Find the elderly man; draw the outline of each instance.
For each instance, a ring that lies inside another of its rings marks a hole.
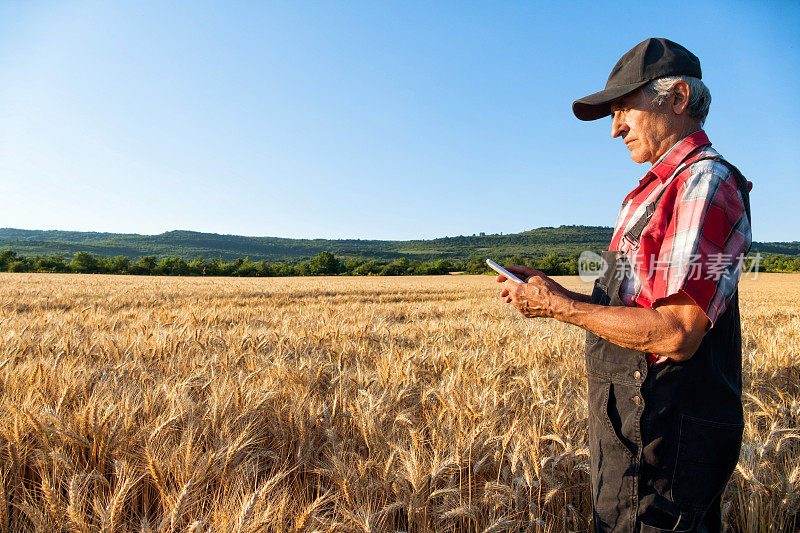
[[[573,112],[581,121],[611,116],[611,135],[622,138],[634,161],[653,165],[635,188],[625,197],[608,250],[603,256],[605,266],[590,296],[571,292],[538,271],[516,265],[507,269],[527,282],[518,284],[497,276],[506,285],[501,295],[527,317],[550,317],[587,329],[586,356],[588,383],[590,462],[595,531],[720,531],[720,497],[737,462],[743,429],[741,394],[741,345],[737,285],[751,240],[748,183],[736,168],[718,156],[702,128],[712,98],[702,81],[699,59],[685,48],[669,40],[651,38],[639,44],[622,57],[612,71],[604,90],[573,102]]]

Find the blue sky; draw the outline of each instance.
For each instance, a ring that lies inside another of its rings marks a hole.
[[[637,2],[620,9],[619,4],[528,2],[182,2],[10,1],[0,1],[0,183],[3,193],[0,227],[122,232],[151,234],[178,229],[262,236],[403,239],[520,231],[564,224],[613,225],[621,200],[648,168],[632,162],[621,140],[610,138],[610,119],[581,123],[571,114],[571,101],[602,88],[612,66],[625,51],[649,36],[669,37],[698,54],[714,100],[706,127],[713,144],[755,183],[752,195],[755,241],[800,240],[797,212],[800,201],[800,99],[800,3],[796,2]]]

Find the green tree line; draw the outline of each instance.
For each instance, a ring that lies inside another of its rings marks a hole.
[[[166,257],[146,256],[136,259],[123,256],[110,257],[96,256],[86,252],[77,252],[70,260],[61,255],[49,256],[22,256],[11,250],[0,252],[0,272],[129,274],[138,275],[227,276],[262,277],[281,276],[338,275],[378,275],[387,276],[410,275],[434,275],[461,272],[475,274],[488,273],[484,258],[474,258],[466,260],[447,260],[423,261],[404,258],[392,260],[338,258],[330,252],[324,251],[310,259],[285,261],[251,261],[248,257],[228,262],[218,259],[208,260],[202,257],[187,261],[179,257]],[[577,273],[577,254],[567,257],[551,254],[538,260],[512,256],[494,258],[504,264],[520,264],[536,268],[552,275]]]
[[[228,262],[217,259],[208,260],[198,257],[188,262],[179,257],[167,257],[145,256],[135,260],[125,256],[107,257],[93,255],[87,252],[76,252],[70,260],[62,256],[22,256],[11,250],[0,252],[0,272],[61,273],[82,273],[187,276],[224,276],[257,277],[328,275],[373,275],[388,276],[411,275],[436,275],[458,272],[474,274],[491,273],[485,263],[485,258],[473,258],[465,260],[452,260],[442,259],[426,262],[404,258],[389,261],[373,259],[340,259],[330,252],[324,251],[310,259],[287,261],[251,261],[248,257]],[[579,253],[563,256],[552,253],[540,259],[524,258],[518,255],[492,258],[502,264],[512,264],[529,266],[550,275],[577,275]],[[758,270],[764,272],[789,272],[800,271],[800,256],[786,256],[776,255],[759,261]]]

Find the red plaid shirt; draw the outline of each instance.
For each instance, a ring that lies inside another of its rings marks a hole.
[[[707,160],[696,163],[673,177],[679,168],[701,157],[719,154],[714,149],[702,129],[681,140],[653,166],[623,202],[609,249],[623,251],[633,268],[633,273],[624,279],[620,291],[620,297],[626,305],[653,308],[660,300],[683,291],[706,313],[712,325],[723,312],[734,293],[742,272],[743,258],[751,242],[751,230],[736,181],[728,167],[721,163]],[[646,205],[654,200],[665,187],[665,192],[643,232],[638,244],[631,243],[623,236],[641,216]]]

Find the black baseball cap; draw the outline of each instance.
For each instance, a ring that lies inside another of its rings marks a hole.
[[[649,38],[637,45],[621,57],[613,69],[603,90],[577,100],[573,102],[573,112],[578,119],[586,121],[599,119],[611,114],[610,106],[613,101],[634,91],[655,79],[667,76],[686,75],[702,79],[700,61],[696,56],[683,46],[664,38]]]

